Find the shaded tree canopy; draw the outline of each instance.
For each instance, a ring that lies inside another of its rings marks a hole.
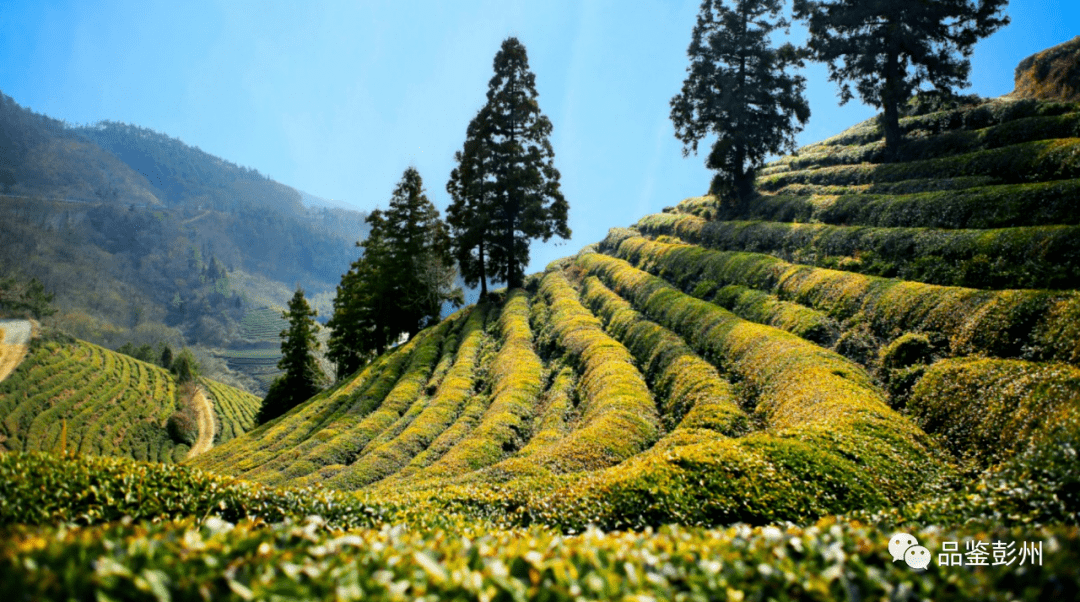
[[[490,148],[487,143],[490,132],[485,106],[470,122],[463,149],[455,153],[456,166],[452,171],[446,188],[452,200],[447,210],[447,221],[452,233],[451,241],[453,254],[466,286],[481,286],[481,297],[486,296],[489,271],[493,255],[497,252],[493,243],[494,229],[490,217],[494,212],[497,199],[493,183],[489,180],[493,171]]]
[[[534,75],[529,69],[525,47],[515,38],[507,38],[494,58],[494,75],[490,81],[486,103],[469,127],[464,148],[456,157],[458,165],[446,187],[454,199],[448,212],[454,232],[456,258],[463,264],[463,274],[472,282],[489,278],[505,283],[512,288],[521,286],[529,256],[529,242],[533,239],[549,240],[553,236],[569,239],[571,232],[567,224],[568,206],[559,186],[560,175],[553,162],[554,153],[549,138],[552,128],[551,122],[540,110]]]
[[[789,24],[780,14],[783,3],[779,0],[739,0],[729,6],[719,0],[703,0],[688,51],[690,62],[681,92],[671,100],[671,117],[685,156],[697,151],[698,142],[711,133],[718,136],[707,159],[707,167],[719,171],[709,189],[712,194],[733,194],[744,202],[752,196],[754,174],[769,155],[794,150],[794,136],[808,120],[811,111],[804,96],[805,78],[786,72],[789,67],[802,66],[802,53],[789,43],[775,48],[770,43],[770,33]]]
[[[1009,17],[1000,14],[1008,0],[835,0],[829,1],[795,0],[795,17],[807,19],[810,33],[809,47],[815,59],[827,63],[831,80],[839,85],[842,105],[856,94],[865,102],[882,110],[881,120],[887,153],[893,156],[902,141],[899,119],[900,106],[925,82],[944,94],[968,85],[971,52],[976,41],[989,35],[1009,22]]]

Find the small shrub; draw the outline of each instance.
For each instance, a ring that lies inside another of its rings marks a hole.
[[[906,368],[918,364],[929,364],[932,347],[929,337],[925,334],[908,332],[899,337],[881,349],[879,354],[881,365],[887,369],[895,369]]]
[[[186,444],[190,446],[194,444],[198,438],[199,432],[197,416],[193,408],[186,407],[170,415],[165,426],[170,437],[174,442]]]

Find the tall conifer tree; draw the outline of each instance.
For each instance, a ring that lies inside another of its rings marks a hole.
[[[554,153],[549,140],[552,128],[550,120],[540,112],[534,74],[529,69],[525,47],[515,38],[507,38],[494,58],[494,75],[489,83],[486,104],[471,126],[466,144],[458,159],[459,165],[448,186],[455,200],[449,211],[458,241],[458,260],[466,254],[466,268],[472,274],[481,271],[495,281],[506,282],[510,288],[521,286],[529,256],[529,240],[539,238],[546,242],[553,236],[569,238],[571,233],[567,223],[568,205],[559,186],[559,173],[553,163]]]
[[[392,273],[387,267],[389,263],[389,252],[384,238],[386,223],[381,210],[374,210],[367,216],[366,221],[371,229],[366,239],[356,244],[364,250],[362,256],[352,263],[348,272],[343,275],[333,300],[334,314],[326,324],[332,333],[329,339],[327,357],[336,364],[336,376],[340,379],[356,371],[374,354],[381,354],[391,341],[389,311],[392,304]]]
[[[324,376],[314,356],[320,345],[316,337],[319,327],[314,319],[318,313],[309,306],[302,289],[298,288],[289,303],[287,311],[282,313],[282,317],[289,321],[289,328],[280,332],[282,356],[278,363],[278,367],[285,372],[271,386],[258,415],[258,422],[262,424],[286,413],[294,407],[318,393]]]
[[[1008,0],[835,0],[829,1],[795,0],[796,17],[807,19],[810,33],[809,47],[816,59],[827,63],[831,80],[839,84],[842,104],[854,97],[851,83],[863,101],[882,110],[881,119],[887,154],[893,155],[903,141],[899,124],[900,107],[922,83],[930,83],[940,92],[951,93],[954,88],[966,86],[970,67],[969,57],[976,40],[989,35],[1010,21],[1000,13]]]
[[[779,0],[736,0],[730,7],[720,0],[703,0],[688,51],[691,62],[681,92],[671,100],[671,117],[685,156],[697,151],[698,142],[710,133],[718,136],[707,159],[707,167],[719,171],[709,190],[715,194],[733,194],[744,203],[752,196],[754,173],[768,156],[794,149],[794,136],[809,117],[809,106],[804,96],[805,78],[787,72],[788,68],[802,65],[801,53],[789,43],[777,48],[770,45],[770,33],[789,24],[780,14],[783,3]]]

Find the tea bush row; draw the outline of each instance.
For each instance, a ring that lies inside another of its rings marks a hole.
[[[1021,361],[980,358],[966,358],[938,362],[932,365],[915,386],[907,407],[909,413],[922,428],[958,457],[972,459],[984,467],[998,462],[1024,450],[1051,426],[1069,423],[1068,415],[1080,413],[1080,369],[1064,364],[1044,364]],[[1068,442],[1044,442],[1060,446]]]
[[[522,448],[530,438],[538,399],[541,393],[543,365],[533,346],[533,337],[529,322],[529,302],[527,293],[520,288],[508,293],[499,322],[499,346],[491,367],[491,404],[473,431],[449,450],[444,457],[422,473],[425,478],[459,475],[491,465]]]
[[[951,130],[924,136],[905,139],[895,160],[904,161],[928,159],[997,148],[1028,142],[1060,138],[1080,138],[1080,111],[1061,115],[1026,117],[978,129]],[[805,148],[800,153],[783,158],[769,165],[778,174],[782,168],[796,170],[847,164],[868,163],[881,163],[885,161],[883,141],[877,140],[863,145],[817,145]]]
[[[1032,100],[992,99],[984,103],[921,115],[901,118],[900,123],[902,131],[907,134],[920,133],[924,136],[940,134],[952,130],[976,130],[1031,117],[1051,117],[1076,112],[1078,107],[1073,103],[1049,102]],[[809,150],[820,146],[864,144],[883,138],[883,132],[876,118],[871,118],[835,136],[805,148]]]
[[[663,422],[667,430],[705,428],[731,436],[742,435],[747,429],[747,417],[739,407],[732,387],[717,371],[715,367],[703,360],[687,346],[678,335],[644,317],[595,277],[589,277],[584,282],[583,297],[587,304],[604,322],[606,329],[632,353],[649,381],[659,403]]]
[[[33,450],[58,450],[62,448],[85,453],[119,455],[142,460],[174,461],[181,457],[165,430],[166,419],[175,410],[174,387],[172,377],[159,368],[85,342],[42,342],[33,345],[33,350],[20,366],[0,387],[0,422],[8,449]]]
[[[703,202],[689,206],[697,209],[686,211],[708,219],[744,219],[786,222],[820,222],[829,224],[858,226],[975,229],[1053,225],[1076,225],[1080,220],[1074,200],[1080,192],[1080,179],[1019,184],[983,185],[952,190],[889,194],[885,191],[862,191],[848,187],[787,186],[776,193],[758,196],[744,211],[719,210],[717,205]],[[819,191],[812,188],[826,188]]]
[[[261,400],[253,395],[231,387],[227,387],[202,377],[199,382],[212,398],[214,410],[220,424],[215,444],[220,444],[235,438],[252,429],[255,425],[255,419],[261,405]]]
[[[540,284],[538,298],[550,308],[550,316],[539,336],[565,352],[569,361],[576,365],[581,375],[578,384],[581,399],[579,409],[580,417],[571,432],[548,448],[536,460],[554,472],[570,472],[595,469],[616,464],[650,447],[659,437],[660,420],[652,395],[625,347],[605,333],[599,320],[581,304],[577,292],[559,269],[547,271]]]
[[[398,436],[379,445],[370,445],[364,449],[356,460],[326,482],[328,486],[348,490],[357,489],[387,477],[404,467],[418,454],[428,447],[441,433],[452,425],[471,395],[475,393],[473,376],[484,335],[484,326],[489,306],[483,305],[472,310],[465,321],[461,336],[461,343],[456,352],[453,365],[427,404],[403,430]],[[408,398],[415,401],[423,398],[420,386],[408,390]]]
[[[790,261],[933,284],[987,288],[1080,288],[1080,227],[1058,226],[988,230],[937,230],[918,228],[871,228],[771,222],[711,222],[689,215],[657,214],[640,219],[636,226],[642,232],[653,236],[674,235],[685,241],[712,249],[769,253]]]
[[[283,477],[297,484],[317,485],[340,474],[371,446],[384,442],[392,426],[403,421],[403,417],[415,406],[427,399],[425,392],[442,359],[448,362],[458,349],[465,314],[459,313],[454,318],[420,334],[407,344],[407,348],[394,351],[387,362],[403,366],[396,377],[378,378],[370,388],[355,398],[346,400],[341,410],[318,424],[299,449],[303,463],[299,465],[293,462],[283,464]],[[397,364],[395,356],[406,352],[407,363]]]
[[[276,472],[286,469],[290,461],[303,457],[316,457],[324,465],[340,464],[356,454],[378,430],[377,425],[359,430],[365,420],[369,423],[380,416],[372,416],[399,382],[412,383],[422,378],[421,388],[437,355],[444,336],[455,324],[455,320],[447,320],[434,329],[423,332],[400,348],[383,355],[338,387],[321,393],[296,409],[255,429],[244,440],[235,440],[214,448],[192,461],[194,466],[223,474],[238,476],[262,468],[274,467]],[[411,401],[399,394],[394,405],[403,405]],[[346,429],[339,431],[333,427],[334,423],[344,425]],[[355,445],[350,439],[358,435]]]
[[[1052,327],[1071,315],[1064,309],[1077,305],[1076,294],[1034,290],[983,291],[967,288],[938,286],[792,264],[768,255],[715,251],[696,246],[664,243],[639,237],[626,239],[619,245],[616,255],[671,280],[679,287],[688,288],[706,280],[722,284],[738,284],[765,291],[774,291],[782,298],[804,304],[840,320],[858,318],[866,321],[875,333],[888,341],[907,331],[939,332],[949,340],[951,354],[958,355],[980,353],[1001,357],[1016,357],[1028,354],[1067,361],[1074,342],[1061,340],[1068,335]]]
[[[949,178],[971,176],[992,176],[1002,183],[1036,182],[1052,180],[1072,179],[1080,177],[1080,140],[1072,138],[1031,142],[935,159],[898,163],[845,165],[787,172],[761,177],[756,180],[757,188],[766,191],[773,191],[791,184],[856,185],[883,182],[896,182],[920,178]]]
[[[757,410],[769,431],[731,439],[699,432],[697,441],[666,449],[654,448],[613,468],[591,473],[551,495],[546,504],[529,507],[538,522],[578,529],[591,522],[610,528],[633,528],[662,523],[717,524],[739,520],[758,523],[780,520],[804,520],[840,509],[881,507],[891,495],[918,490],[939,465],[927,449],[928,440],[914,425],[887,407],[863,370],[843,358],[781,330],[743,321],[723,309],[687,295],[620,260],[597,254],[586,254],[577,258],[577,265],[599,277],[646,316],[677,332],[702,356],[724,367],[754,393]]]

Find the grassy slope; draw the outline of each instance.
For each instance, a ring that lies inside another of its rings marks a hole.
[[[188,451],[188,445],[175,443],[166,431],[166,421],[179,409],[174,376],[161,368],[82,341],[70,343],[36,342],[28,356],[8,379],[0,384],[0,429],[6,449],[54,451],[65,445],[69,451],[93,455],[115,455],[140,460],[170,462],[182,460]],[[214,401],[218,443],[225,441],[251,429],[260,400],[251,395],[213,381],[203,380],[202,385]],[[66,420],[67,432],[61,437],[62,426]]]
[[[270,587],[254,576],[275,567],[274,545],[309,555],[301,561],[321,575],[334,568],[318,560],[331,548],[350,558],[376,536],[398,560],[372,556],[363,566],[398,568],[357,578],[367,592],[399,583],[401,596],[479,597],[481,592],[590,591],[601,597],[644,592],[664,598],[699,588],[740,600],[744,589],[797,598],[920,596],[947,599],[1002,593],[1030,599],[1074,595],[1080,546],[1074,526],[1080,518],[1080,478],[1074,456],[1080,446],[1079,297],[1070,289],[1077,259],[1044,251],[1048,240],[1069,249],[1075,242],[1072,192],[1078,182],[1074,105],[995,102],[906,120],[903,124],[913,142],[901,164],[875,165],[881,135],[868,123],[767,168],[759,181],[766,194],[751,208],[732,207],[712,198],[689,199],[529,278],[526,286],[465,309],[288,414],[207,452],[193,466],[274,486],[331,486],[356,493],[275,490],[196,472],[157,477],[153,467],[71,467],[108,487],[182,488],[193,503],[183,511],[153,506],[167,516],[220,512],[229,520],[322,514],[338,527],[403,522],[420,527],[408,542],[389,531],[358,531],[349,544],[316,526],[225,529],[184,523],[136,533],[117,526],[105,536],[165,551],[155,565],[172,585],[197,581],[163,542],[201,538],[213,542],[207,556],[259,549],[258,559],[228,577],[244,589]],[[911,572],[890,561],[882,543],[893,529],[915,530],[933,552],[949,537],[1045,541],[1055,560],[1043,570]],[[606,529],[792,521],[806,525],[835,513],[854,513],[858,522],[825,520],[803,530],[693,530],[677,535],[627,535],[625,540],[558,539],[547,529],[479,542],[468,568],[456,565],[458,538],[439,534],[539,524],[574,533],[594,524]],[[48,531],[19,533],[7,551],[61,566],[68,555],[95,554],[96,530],[69,542]],[[59,517],[103,506],[56,495],[40,505]],[[281,588],[350,581],[341,574],[300,582],[281,567]],[[679,568],[653,545],[678,558],[718,558]],[[961,530],[957,533],[919,530],[932,523]],[[117,481],[116,474],[140,474],[134,485]],[[979,281],[978,274],[1001,271],[1000,280]],[[1052,524],[1048,531],[1003,525]],[[624,557],[639,549],[647,567]],[[32,501],[43,494],[12,490]],[[830,224],[796,227],[795,220]]]

